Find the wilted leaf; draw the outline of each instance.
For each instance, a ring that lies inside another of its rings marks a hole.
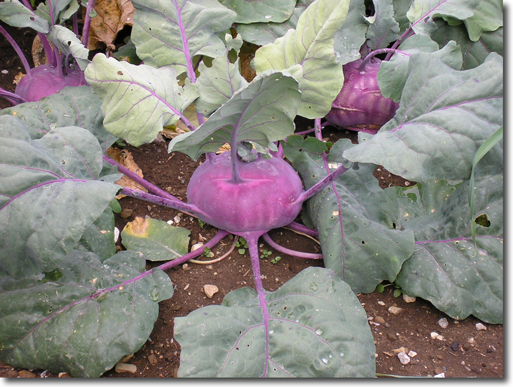
[[[143,178],[143,173],[139,166],[135,162],[132,155],[128,150],[124,149],[114,148],[112,147],[107,150],[107,155],[118,163],[132,172],[136,173],[139,177]],[[143,192],[148,192],[146,188],[142,186],[125,175],[124,175],[114,183],[116,184],[125,187],[145,191]],[[122,194],[115,197],[118,199],[127,196]]]

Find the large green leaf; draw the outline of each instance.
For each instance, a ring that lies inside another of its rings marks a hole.
[[[203,115],[208,116],[230,99],[235,92],[247,86],[248,83],[241,74],[239,68],[239,61],[238,59],[232,64],[229,59],[230,46],[235,46],[234,48],[238,52],[242,44],[242,40],[239,35],[237,39],[231,39],[231,35],[227,34],[228,46],[224,54],[214,59],[212,63],[211,67],[207,67],[204,62],[200,62],[198,68],[201,75],[197,78],[197,84],[199,96],[195,104],[198,111]]]
[[[132,0],[133,5],[136,9],[131,37],[136,47],[138,57],[142,59],[145,64],[156,67],[171,66],[177,71],[178,75],[184,72],[188,73],[189,77],[193,77],[192,58],[199,55],[204,55],[214,58],[223,53],[225,49],[223,42],[216,34],[228,30],[235,19],[236,14],[215,0]]]
[[[116,253],[116,246],[114,236],[115,221],[114,214],[110,207],[107,207],[101,216],[90,226],[85,230],[79,242],[77,249],[81,249],[95,253],[102,261],[109,258]]]
[[[375,377],[375,350],[374,341],[367,322],[366,313],[350,288],[329,270],[321,268],[309,268],[304,270],[275,291],[266,295],[266,314],[262,309],[255,291],[245,288],[228,293],[221,306],[209,306],[196,310],[187,316],[175,318],[175,337],[181,346],[179,377],[315,377],[319,378],[336,377]]]
[[[394,16],[393,0],[373,0],[375,14],[367,19],[371,22],[367,33],[368,45],[373,50],[387,47],[389,43],[393,42],[399,38],[399,25]]]
[[[381,62],[380,68],[377,77],[383,96],[390,98],[399,103],[408,75],[409,59],[412,54],[423,52],[430,53],[441,60],[450,67],[456,70],[460,70],[462,65],[462,55],[460,47],[454,42],[450,42],[440,50],[438,45],[427,36],[419,35],[414,35],[399,46],[400,53],[396,53],[390,60]]]
[[[169,145],[169,151],[180,151],[185,153],[196,160],[200,155],[206,152],[214,152],[226,143],[234,144],[244,141],[250,141],[265,148],[272,142],[283,139],[294,132],[294,121],[301,96],[298,90],[298,84],[291,76],[278,72],[271,71],[258,76],[245,88],[238,91],[202,125],[195,131],[186,133],[174,138]]]
[[[399,202],[401,207],[396,222],[398,228],[415,231],[416,245],[415,252],[409,260],[405,262],[396,282],[409,295],[421,297],[429,301],[440,310],[457,319],[463,319],[471,314],[489,323],[503,323],[503,174],[481,176],[474,190],[477,212],[471,220],[468,199],[468,181],[456,187],[442,180],[433,181],[410,188],[387,188],[389,195],[402,198]],[[473,243],[470,227],[471,221],[476,223],[476,244]]]
[[[146,256],[150,261],[157,261],[172,260],[187,254],[188,250],[190,231],[185,228],[172,226],[163,221],[150,218],[143,219],[139,217],[133,222],[129,223],[121,233],[123,246],[128,250],[139,252]]]
[[[85,71],[86,80],[93,89],[103,100],[102,109],[104,116],[104,126],[111,133],[122,138],[132,145],[136,146],[153,141],[164,126],[171,125],[183,117],[182,113],[198,96],[196,88],[187,81],[184,87],[179,86],[176,77],[176,71],[169,67],[155,68],[145,65],[136,66],[98,53]]]
[[[157,268],[142,278],[129,282],[145,270],[145,260],[142,255],[132,252],[122,252],[102,262],[94,253],[73,251],[50,272],[20,280],[8,278],[0,279],[0,360],[16,367],[48,370],[54,373],[67,372],[74,377],[98,377],[111,368],[124,356],[136,352],[146,341],[158,316],[158,302],[171,297],[173,293],[173,286],[168,276]]]
[[[274,0],[254,0],[250,1],[240,0],[219,0],[221,4],[234,11],[237,15],[234,22],[241,23],[275,22],[278,23],[283,22],[290,18],[294,10],[296,4],[296,0],[282,0],[278,1]]]
[[[457,71],[444,64],[442,60],[430,54],[420,53],[410,56],[409,75],[404,88],[399,108],[394,118],[384,125],[373,138],[346,151],[343,156],[352,161],[382,165],[389,171],[410,180],[422,182],[432,178],[456,180],[469,177],[474,154],[482,143],[503,124],[503,80],[502,57],[494,53],[490,54],[487,61],[477,68],[464,71]]]
[[[1,122],[15,120],[10,116],[2,116],[0,122],[0,272],[18,278],[38,274],[42,271],[50,271],[74,248],[84,232],[103,212],[118,191],[119,186],[97,180],[103,167],[102,150],[96,138],[87,130],[76,127],[55,128],[38,140],[31,140],[28,132],[18,120],[18,125],[2,125]]]
[[[483,32],[490,31],[494,31],[503,26],[503,0],[481,0],[474,11],[474,15],[464,21],[466,27],[471,41],[475,42],[479,40]]]
[[[452,26],[440,19],[437,23],[438,29],[430,36],[442,47],[452,40],[457,42],[464,54],[462,69],[469,69],[477,67],[483,63],[491,52],[496,52],[503,56],[504,45],[503,34],[503,28],[500,28],[493,32],[486,32],[482,33],[479,40],[475,42],[469,39],[467,31],[464,25]]]
[[[72,56],[77,62],[81,70],[84,71],[90,62],[88,58],[89,56],[89,51],[82,43],[72,30],[60,25],[52,26],[48,35],[49,40],[65,55],[71,54]]]
[[[334,35],[334,48],[337,62],[343,65],[347,63],[352,62],[360,58],[360,51],[361,47],[366,41],[366,34],[369,28],[369,22],[365,17],[365,4],[360,0],[350,0],[347,17]]]
[[[336,59],[334,47],[334,36],[346,18],[349,7],[349,0],[316,0],[300,16],[296,29],[289,30],[286,35],[278,39],[273,43],[262,47],[256,52],[254,62],[256,70],[258,74],[271,69],[278,70],[287,70],[299,81],[299,88],[302,94],[302,99],[298,114],[307,118],[319,118],[325,116],[331,108],[331,104],[342,88],[343,82],[343,75],[342,68]]]
[[[393,282],[401,269],[401,265],[410,257],[414,250],[414,239],[412,231],[400,231],[395,229],[393,223],[398,207],[394,200],[389,200],[372,175],[375,165],[359,165],[357,170],[350,169],[325,189],[307,202],[308,214],[319,234],[325,267],[329,268],[352,287],[355,292],[372,292],[381,281],[386,280]],[[298,170],[306,187],[310,187],[327,175],[322,159],[315,160],[305,153],[295,158],[294,168]],[[349,140],[339,141],[332,147],[328,161],[335,169],[343,160],[340,156],[344,149],[351,146]]]
[[[438,17],[448,18],[452,18],[460,20],[464,20],[473,16],[474,10],[479,4],[481,0],[414,0],[407,14],[408,18],[415,33],[420,34],[428,35],[437,27],[433,20]]]
[[[104,152],[118,139],[106,131],[103,125],[103,116],[101,110],[101,105],[102,101],[95,95],[90,87],[86,86],[78,87],[67,87],[55,94],[35,102],[30,102],[17,105],[16,106],[0,110],[0,117],[4,115],[11,115],[23,121],[33,140],[41,137],[51,130],[59,127],[74,126],[85,128],[95,135],[100,143]]]
[[[0,20],[12,26],[24,28],[25,27],[29,27],[41,33],[48,33],[50,28],[49,24],[46,20],[27,8],[18,0],[12,1],[4,1],[0,3]]]

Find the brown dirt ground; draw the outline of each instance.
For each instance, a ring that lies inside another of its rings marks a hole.
[[[361,294],[357,295],[367,313],[371,330],[375,336],[377,374],[426,377],[441,374],[448,378],[503,378],[503,325],[484,324],[488,330],[477,331],[475,324],[481,321],[472,317],[459,321],[452,319],[432,306],[429,302],[419,299],[412,303],[406,303],[402,297],[393,297],[394,287],[390,286],[382,293]],[[210,265],[185,264],[167,271],[175,286],[175,294],[171,299],[160,303],[160,314],[150,338],[134,356],[126,361],[137,366],[136,374],[117,373],[113,370],[106,372],[102,378],[162,378],[175,377],[179,366],[180,346],[173,338],[173,318],[183,316],[200,307],[213,304],[220,304],[224,296],[232,290],[245,286],[254,286],[250,261],[248,254],[241,256],[235,249],[226,259]],[[185,201],[187,183],[197,164],[184,155],[177,153],[168,154],[166,142],[156,142],[136,148],[127,147],[144,174],[145,179]],[[323,266],[321,261],[295,258],[279,253],[282,259],[274,265],[269,259],[279,255],[262,241],[261,248],[274,252],[270,257],[261,260],[261,269],[264,276],[263,283],[266,290],[273,291],[307,266]],[[175,218],[177,211],[130,198],[124,198],[120,201],[123,209],[134,210],[129,217],[116,216],[116,225],[120,230],[137,216],[143,217],[148,216],[166,221]],[[23,67],[5,39],[0,36],[0,86],[10,91],[14,91],[13,78]],[[285,229],[270,231],[271,238],[282,245],[299,251],[316,252],[320,249],[316,241]],[[183,214],[179,225],[191,230],[191,245],[202,238],[211,239],[216,230],[207,225],[202,228],[196,219]],[[21,370],[0,362],[0,377],[58,377],[42,370]],[[382,187],[405,184],[403,180],[378,167],[375,174]],[[6,26],[24,50],[29,52],[33,33]],[[393,351],[401,348],[418,353],[408,365],[402,365]],[[354,141],[354,132],[331,130],[326,131],[324,136],[334,140],[340,137],[351,137]],[[233,238],[227,237],[212,250],[219,257],[229,249]],[[217,285],[220,291],[209,299],[202,290],[205,284]],[[444,329],[438,325],[438,320],[446,316],[450,324]],[[396,305],[404,310],[396,315],[389,312],[388,307]],[[436,332],[443,336],[443,340],[432,339],[431,332]],[[0,109],[10,105],[4,100],[0,100]],[[298,122],[298,129],[304,129],[307,122]]]

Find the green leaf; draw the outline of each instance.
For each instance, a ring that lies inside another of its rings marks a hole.
[[[394,17],[393,0],[373,0],[375,12],[373,16],[366,19],[371,23],[368,29],[367,35],[368,41],[368,46],[373,50],[387,47],[389,43],[393,42],[399,38],[399,25]]]
[[[414,0],[407,14],[408,18],[412,24],[413,31],[418,34],[429,35],[437,27],[433,20],[437,17],[452,18],[459,20],[464,20],[471,17],[474,13],[474,9],[478,6],[480,0]]]
[[[38,32],[46,34],[50,29],[50,25],[46,20],[27,8],[18,0],[6,1],[0,3],[0,20],[14,27],[22,27],[20,28],[28,27],[33,29]]]
[[[261,22],[274,22],[278,23],[283,22],[290,18],[294,10],[296,4],[296,0],[282,0],[278,1],[274,0],[256,0],[252,1],[232,0],[219,0],[219,2],[228,8],[234,11],[237,15],[234,21],[237,23],[245,23],[245,24]]]
[[[347,16],[342,24],[338,29],[334,36],[334,45],[336,60],[341,65],[354,61],[360,58],[360,49],[363,44],[366,43],[366,34],[369,28],[369,23],[365,17],[365,4],[360,0],[350,0]]]
[[[453,40],[457,42],[464,54],[462,69],[469,69],[477,67],[483,63],[491,52],[496,52],[503,56],[504,43],[503,38],[503,28],[500,28],[493,32],[486,32],[482,33],[480,39],[475,42],[471,41],[468,36],[467,30],[464,25],[452,26],[440,19],[437,23],[438,28],[431,36],[441,47]]]
[[[429,54],[421,53],[410,56],[409,75],[404,88],[399,108],[394,118],[384,125],[373,138],[346,151],[343,156],[351,161],[381,165],[390,172],[410,180],[421,182],[432,178],[457,180],[470,178],[472,160],[476,151],[485,140],[503,124],[503,82],[502,57],[494,53],[490,54],[487,61],[477,68],[465,71],[457,71],[450,68],[439,59]]]
[[[214,152],[226,143],[234,144],[244,141],[250,141],[265,148],[272,142],[281,140],[294,132],[294,121],[301,96],[297,88],[297,83],[291,76],[278,72],[267,72],[258,76],[245,88],[238,91],[202,125],[195,131],[186,133],[174,138],[169,145],[169,151],[180,151],[185,153],[195,160],[202,154],[206,152]]]
[[[502,323],[503,315],[503,176],[500,170],[496,170],[501,174],[480,176],[474,190],[477,216],[485,217],[489,223],[482,225],[476,225],[476,244],[472,240],[470,225],[474,220],[469,208],[469,186],[468,181],[456,186],[445,181],[432,181],[409,188],[388,188],[385,192],[399,199],[400,210],[395,221],[398,228],[415,232],[416,246],[415,251],[411,258],[404,263],[396,282],[406,294],[423,298],[429,301],[438,309],[457,319],[463,319],[471,314],[480,319],[492,323]]]
[[[211,67],[207,67],[204,62],[200,62],[198,69],[201,75],[198,77],[196,85],[198,86],[199,97],[196,103],[197,110],[203,115],[208,116],[229,100],[235,92],[246,87],[248,83],[241,74],[239,70],[239,60],[237,59],[235,63],[231,63],[228,58],[229,50],[227,49],[224,54],[213,60]]]
[[[462,55],[460,47],[454,42],[450,42],[440,50],[437,44],[427,36],[419,35],[414,35],[406,40],[404,43],[399,46],[400,53],[396,53],[389,61],[382,61],[378,75],[378,80],[382,94],[388,98],[392,98],[394,101],[399,102],[408,76],[409,60],[410,56],[416,53],[430,53],[434,56],[439,58],[450,67],[456,70],[460,70],[462,65]]]
[[[14,278],[22,278],[26,276],[38,274],[42,271],[51,271],[76,245],[85,231],[102,213],[119,190],[119,186],[97,180],[103,166],[102,151],[95,137],[87,130],[75,127],[59,128],[53,130],[38,140],[31,140],[28,131],[21,126],[4,126],[0,124],[0,231],[0,269]],[[13,117],[1,116],[0,121],[12,121]]]
[[[79,242],[78,249],[83,249],[95,253],[102,261],[111,257],[116,253],[116,247],[114,237],[114,233],[115,221],[114,214],[110,207],[107,207],[101,216],[90,226],[84,232]]]
[[[382,280],[394,281],[403,263],[410,257],[414,250],[413,232],[396,230],[393,223],[395,214],[398,209],[397,205],[393,200],[389,200],[372,174],[376,166],[371,165],[359,165],[358,170],[350,169],[321,192],[309,200],[306,206],[308,214],[319,234],[325,267],[332,270],[356,292],[372,292]],[[294,168],[298,170],[306,188],[310,187],[327,175],[323,160],[313,160],[308,154],[304,153],[295,159]],[[351,146],[350,140],[338,141],[331,149],[327,160],[331,168],[336,168],[345,161],[341,158],[342,151]]]
[[[203,55],[215,58],[224,52],[225,48],[224,43],[216,34],[228,30],[235,19],[236,14],[222,5],[216,0],[133,0],[133,4],[136,9],[131,37],[137,49],[137,55],[145,64],[155,67],[172,66],[177,72],[177,76],[186,71],[190,77],[194,76],[191,65],[193,56]]]
[[[0,350],[0,360],[16,367],[34,369],[45,369],[54,373],[67,372],[74,377],[98,377],[111,368],[125,355],[132,354],[141,348],[149,336],[158,315],[158,303],[164,295],[167,299],[172,293],[173,286],[168,276],[159,271],[133,282],[125,282],[140,275],[145,269],[145,257],[133,252],[122,252],[102,262],[94,253],[72,251],[51,273],[18,281],[7,278],[0,280],[0,339],[2,343]],[[156,284],[155,279],[162,282]]]
[[[60,51],[63,55],[71,54],[78,64],[81,70],[84,71],[90,62],[88,58],[89,54],[89,50],[84,46],[80,40],[75,34],[74,32],[63,26],[59,25],[52,26],[48,35],[48,38]]]
[[[471,176],[469,181],[469,185],[471,188],[469,191],[469,198],[470,214],[473,219],[475,208],[475,195],[474,191],[475,179],[475,173],[477,165],[485,155],[489,153],[491,149],[501,141],[503,137],[503,127],[501,127],[480,146],[475,155],[472,165],[472,169]],[[473,240],[475,241],[476,233],[476,226],[477,220],[471,223],[471,232]],[[487,220],[488,224],[490,222]]]
[[[164,67],[157,69],[144,65],[137,66],[112,58],[108,58],[102,54],[97,54],[85,72],[86,79],[91,87],[103,100],[102,109],[104,116],[104,126],[109,132],[135,146],[153,141],[164,126],[172,125],[180,118],[184,119],[182,112],[198,97],[195,86],[187,82],[184,87],[179,86],[176,77],[176,71],[169,67]]]
[[[490,31],[494,31],[503,26],[503,1],[499,0],[481,0],[476,8],[472,17],[466,19],[464,22],[471,40],[475,42],[479,40],[483,32]]]
[[[118,139],[106,131],[103,125],[103,116],[100,109],[102,102],[89,86],[81,86],[79,87],[67,87],[55,94],[35,102],[24,103],[6,109],[0,110],[0,118],[4,115],[9,115],[14,116],[22,121],[26,126],[32,139],[36,139],[40,138],[52,129],[70,126],[78,126],[89,130],[97,139],[100,143],[104,152]]]
[[[40,3],[35,11],[36,14],[47,20],[50,25],[60,24],[69,19],[72,15],[78,11],[80,7],[76,0],[52,0],[54,1],[44,3]],[[52,12],[54,17],[53,20],[50,17],[49,5],[52,7]],[[86,6],[85,2],[81,3]]]
[[[290,18],[281,23],[275,22],[268,22],[244,24],[240,24],[236,25],[237,32],[242,36],[244,41],[252,43],[260,46],[272,43],[278,38],[284,36],[289,29],[295,29],[300,16],[314,0],[298,0],[296,4],[293,12]]]
[[[375,349],[373,337],[368,325],[365,311],[348,285],[339,279],[329,270],[321,268],[307,268],[274,292],[266,294],[266,305],[268,312],[267,325],[265,325],[263,312],[254,291],[244,288],[229,293],[221,306],[209,306],[196,310],[187,316],[175,318],[175,338],[181,346],[179,377],[346,377],[375,377]]]
[[[302,98],[298,114],[307,118],[319,118],[325,116],[331,108],[331,104],[342,88],[343,82],[343,75],[342,68],[336,59],[334,49],[334,35],[346,18],[349,7],[349,0],[338,1],[332,0],[317,0],[309,6],[305,12],[300,16],[296,29],[288,31],[286,35],[278,39],[273,43],[262,47],[256,51],[254,62],[257,74],[271,69],[278,70],[287,70],[298,80]]]
[[[294,162],[295,158],[304,152],[309,153],[312,158],[320,158],[324,152],[328,150],[327,146],[324,142],[313,137],[306,137],[305,140],[302,136],[296,135],[289,135],[286,140],[281,142],[285,156],[289,161]]]
[[[138,217],[135,221],[128,223],[121,233],[123,246],[128,250],[139,252],[145,256],[147,260],[154,261],[163,261],[176,259],[188,253],[188,248],[190,231],[184,228],[172,226],[163,221],[150,218],[143,219]]]

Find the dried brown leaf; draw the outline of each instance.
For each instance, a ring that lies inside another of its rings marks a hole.
[[[126,168],[135,173],[143,179],[143,173],[142,171],[135,162],[131,153],[127,150],[120,150],[119,148],[115,148],[111,147],[107,151],[108,156]],[[147,192],[147,189],[145,188],[128,177],[124,175],[124,176],[116,181],[116,184],[120,185],[127,188],[142,190],[142,191]],[[119,199],[127,195],[119,195],[115,198]]]

